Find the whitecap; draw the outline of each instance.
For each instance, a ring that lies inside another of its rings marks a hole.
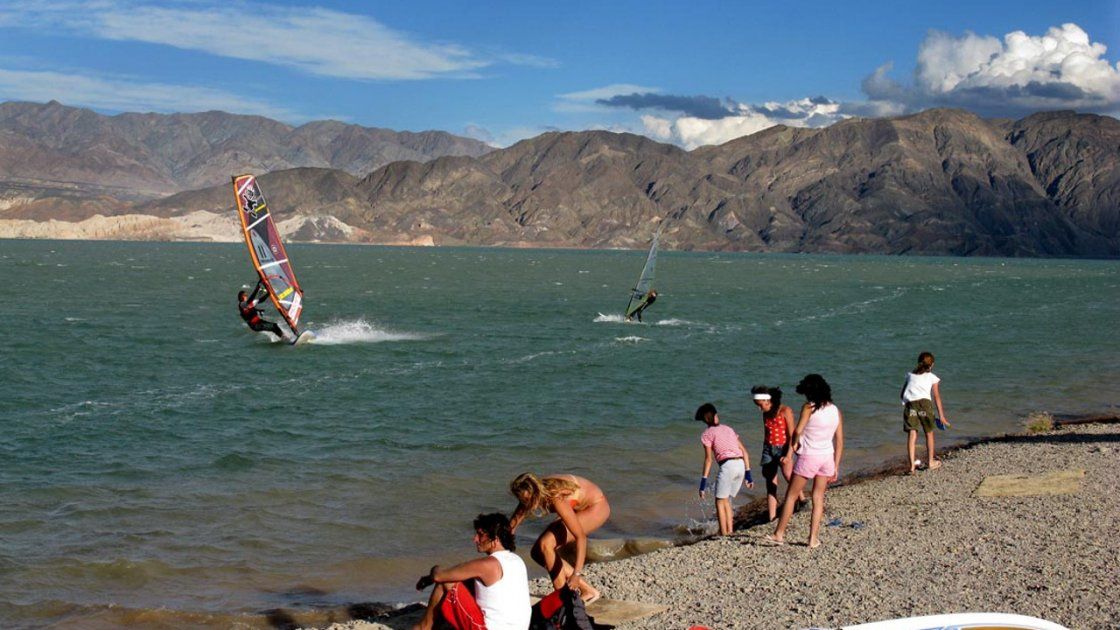
[[[594,319],[593,321],[597,323],[628,323],[623,315],[619,314],[604,314],[600,312]]]
[[[336,345],[360,343],[374,343],[398,341],[411,341],[428,339],[429,335],[417,333],[393,331],[379,327],[363,319],[335,321],[313,329],[315,337],[312,343],[316,345]]]

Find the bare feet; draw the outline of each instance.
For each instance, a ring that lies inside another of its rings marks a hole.
[[[814,549],[820,546],[821,544],[819,540],[814,541],[813,540],[809,541],[808,546],[810,549]]]
[[[784,545],[784,539],[773,535],[767,535],[761,540],[762,544],[770,546],[777,546]]]
[[[928,466],[928,470],[936,470],[942,466],[942,462],[939,460],[932,460]]]

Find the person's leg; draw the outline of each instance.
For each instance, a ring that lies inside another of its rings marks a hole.
[[[433,586],[427,607],[421,619],[417,624],[413,626],[413,630],[429,630],[433,627],[437,610],[448,590],[448,584],[437,583]]]
[[[807,478],[794,474],[793,478],[790,483],[783,503],[780,516],[774,532],[770,538],[777,542],[783,542],[786,529],[791,518],[795,505],[795,498],[800,495],[807,482]]]
[[[586,535],[590,534],[600,528],[609,519],[611,508],[605,497],[599,501],[577,512],[576,515]],[[581,597],[585,601],[596,599],[600,596],[600,592],[589,584],[581,575],[574,586],[580,591]],[[566,581],[574,568],[566,563],[561,567],[561,579]],[[568,540],[575,540],[565,526],[564,530]]]
[[[909,472],[913,473],[916,468],[915,458],[917,431],[912,429],[908,431],[908,437],[907,448],[909,467]]]
[[[819,536],[820,525],[823,517],[825,491],[828,484],[828,477],[822,476],[815,477],[812,491],[813,495],[813,500],[809,540],[808,544],[810,548],[814,548],[820,545]]]
[[[731,534],[732,524],[732,518],[729,498],[717,498],[715,502],[716,506],[719,526],[719,534],[725,536]]]
[[[934,469],[940,466],[940,462],[936,460],[934,444],[934,434],[932,430],[925,433],[926,440],[927,462],[927,467],[930,469]]]
[[[558,548],[569,540],[568,530],[561,521],[557,520],[547,527],[537,540],[531,551],[531,557],[548,572],[555,589],[560,589],[573,569],[559,556]]]
[[[763,467],[763,474],[767,495],[768,521],[772,522],[777,518],[780,502],[778,496],[778,486],[776,480],[778,472],[778,467],[769,464]]]
[[[787,484],[791,483],[793,476],[793,469],[794,465],[792,457],[789,457],[783,465],[782,463],[782,472]],[[807,499],[802,492],[798,492],[797,501],[803,502]]]
[[[276,322],[269,322],[271,332],[276,335],[279,339],[283,340],[285,337],[281,329]]]

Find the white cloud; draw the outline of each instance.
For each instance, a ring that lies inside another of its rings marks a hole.
[[[642,116],[641,120],[647,134],[656,139],[676,143],[689,150],[705,145],[716,145],[781,124],[798,127],[817,127],[826,126],[849,116],[841,112],[842,104],[826,100],[805,98],[784,103],[769,102],[758,105],[738,104],[733,115],[717,119],[707,119],[690,116],[681,116],[671,119],[648,115]]]
[[[114,2],[91,0],[80,2],[15,2],[0,10],[0,23],[15,24],[43,32],[59,29],[97,38],[121,41],[138,41],[294,68],[313,75],[365,80],[427,79],[437,77],[469,78],[478,76],[478,71],[498,61],[547,68],[556,62],[541,57],[511,53],[488,59],[462,46],[449,43],[428,43],[394,30],[369,17],[317,7],[290,7],[248,3],[220,3],[209,0],[157,7],[134,2]]]
[[[1031,36],[1021,31],[1012,32],[1000,39],[968,33],[960,37],[937,31],[931,32],[920,45],[913,86],[904,86],[887,77],[888,63],[864,80],[863,89],[873,100],[900,102],[913,109],[936,105],[967,107],[985,114],[1018,114],[1043,109],[1070,108],[1094,111],[1120,111],[1120,63],[1113,65],[1105,58],[1106,46],[1091,41],[1089,36],[1079,25],[1068,23],[1048,30],[1044,35]]]
[[[230,93],[209,88],[140,82],[125,78],[100,78],[91,76],[48,71],[9,70],[0,68],[0,98],[41,102],[60,100],[67,104],[116,111],[183,112],[217,110],[261,116],[292,122],[305,122],[308,117],[283,108]]]

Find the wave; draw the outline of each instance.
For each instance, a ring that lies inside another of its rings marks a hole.
[[[638,336],[632,336],[619,337],[615,338],[615,341],[626,343],[639,343],[647,340],[646,338]]]
[[[670,318],[672,319],[658,320],[654,325],[661,326],[684,326],[695,325],[698,323],[692,321],[674,318]]]
[[[623,314],[604,314],[600,312],[593,321],[597,323],[628,323]]]
[[[429,335],[417,333],[391,331],[376,326],[363,319],[345,320],[330,323],[314,329],[315,337],[313,344],[318,345],[337,345],[361,343],[372,343],[425,340]]]

